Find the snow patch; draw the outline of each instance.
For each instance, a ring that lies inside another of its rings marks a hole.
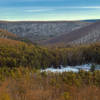
[[[70,71],[75,72],[79,72],[79,70],[89,71],[91,69],[91,65],[93,64],[83,64],[85,65],[72,66],[67,66],[65,67],[61,66],[61,68],[53,68],[53,67],[45,69],[46,70],[41,70],[41,72],[61,72],[59,73],[66,72],[72,72]],[[96,69],[94,70],[100,70],[100,65],[96,65]]]

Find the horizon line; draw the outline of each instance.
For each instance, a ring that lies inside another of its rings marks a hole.
[[[78,20],[0,20],[0,22],[62,22],[60,21],[64,22],[69,21],[67,22],[74,21],[82,21],[95,20],[100,20],[100,19],[80,19]]]

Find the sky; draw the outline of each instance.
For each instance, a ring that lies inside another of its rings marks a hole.
[[[45,21],[62,20],[78,20],[95,19],[100,19],[100,0],[0,0],[0,20],[4,20],[17,21]]]

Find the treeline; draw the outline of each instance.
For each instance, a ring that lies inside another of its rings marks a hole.
[[[100,43],[97,43],[89,45],[85,45],[77,46],[62,48],[49,48],[37,46],[35,46],[31,44],[26,44],[26,43],[13,40],[7,39],[0,39],[0,67],[19,67],[21,66],[26,67],[43,68],[51,67],[51,66],[55,67],[59,67],[61,65],[65,66],[68,65],[76,65],[88,63],[95,63],[99,64],[100,62]]]

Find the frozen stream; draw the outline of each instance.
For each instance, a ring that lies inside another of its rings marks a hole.
[[[61,66],[61,68],[55,68],[57,69],[50,67],[52,68],[48,68],[44,70],[40,70],[42,71],[51,72],[71,72],[69,71],[75,72],[79,72],[77,71],[82,70],[89,71],[91,68],[92,64],[83,64],[85,65],[73,66],[67,66],[65,67]],[[100,70],[100,65],[96,65],[95,71],[96,70]]]

